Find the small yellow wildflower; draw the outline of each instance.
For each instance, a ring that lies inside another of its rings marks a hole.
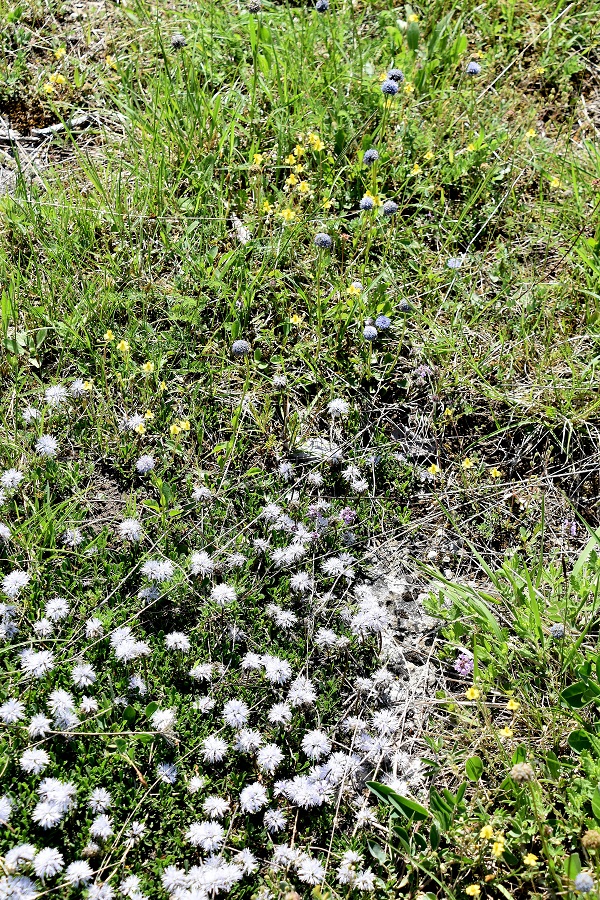
[[[111,55],[107,55],[105,58],[106,65],[110,68],[112,69],[116,69],[117,68],[117,64],[115,58]]]
[[[407,18],[407,22],[410,23],[418,22],[419,18],[417,14],[413,13],[410,13]]]
[[[379,81],[382,83],[388,79],[387,71],[382,71],[379,75]]]
[[[319,152],[325,148],[325,144],[317,134],[313,132],[308,134],[308,140],[309,144],[314,151]]]
[[[104,341],[110,342],[114,340],[115,336],[111,329],[108,329],[105,333],[103,337]]]
[[[431,475],[435,475],[439,474],[440,470],[436,463],[432,463],[428,468],[427,470]]]
[[[310,192],[310,186],[308,182],[304,180],[305,181],[301,181],[298,185],[298,192],[302,194],[306,194]]]
[[[494,833],[491,825],[487,824],[481,828],[479,835],[481,839],[487,840],[491,839]]]
[[[294,186],[298,183],[299,179],[298,178],[295,174],[291,173],[286,180],[286,184],[289,186]]]
[[[304,173],[305,169],[304,165],[300,164],[296,164],[293,168],[294,173],[299,174]]]
[[[489,473],[492,478],[498,478],[502,476],[502,472],[494,466],[494,467],[491,468]]]
[[[93,382],[91,380],[87,380],[85,381],[84,382],[83,387],[86,392],[90,392],[92,390],[93,386]]]
[[[469,143],[466,148],[468,152],[474,152],[475,150],[475,146],[473,143]]]
[[[414,176],[420,174],[422,170],[420,165],[417,163],[415,163],[412,169],[410,174]]]
[[[149,410],[148,409],[144,415],[144,418],[148,421],[153,421],[155,417],[153,412]]]
[[[454,408],[447,407],[444,411],[444,416],[449,419],[453,418],[454,412]]]
[[[268,200],[264,200],[262,206],[262,211],[267,214],[271,212],[273,208],[273,206]]]
[[[480,690],[474,686],[470,686],[465,692],[465,697],[469,700],[475,700],[479,699],[480,695]]]
[[[561,183],[559,178],[555,176],[550,181],[550,186],[554,189],[559,188]]]
[[[59,61],[63,59],[65,57],[66,53],[66,49],[63,47],[59,47],[54,51],[54,55],[55,59]]]
[[[49,76],[49,81],[54,84],[63,85],[66,83],[66,79],[63,74],[58,73],[54,73]]]
[[[539,66],[534,70],[535,74],[542,75],[545,73],[546,69],[544,66]]]
[[[189,420],[184,420],[180,421],[179,425],[182,431],[187,432],[191,431],[191,424]]]
[[[411,82],[406,82],[403,89],[405,93],[411,95],[414,91],[414,86]]]
[[[356,283],[352,283],[347,289],[347,294],[351,296],[359,296],[361,293],[361,287]]]
[[[285,162],[287,165],[291,166],[295,165],[297,161],[294,153],[291,153],[286,157]]]
[[[326,211],[330,210],[333,205],[333,201],[329,198],[325,198],[322,202],[322,206]]]
[[[473,897],[478,897],[481,892],[480,886],[475,884],[471,884],[465,888],[465,892],[468,896]]]
[[[523,859],[524,864],[527,866],[535,866],[538,861],[538,857],[532,853],[528,853]]]
[[[254,165],[259,167],[262,165],[264,158],[263,154],[259,153],[255,153],[253,156],[253,163]]]
[[[296,217],[296,212],[288,208],[287,208],[280,211],[280,214],[284,222],[289,223]]]
[[[520,703],[514,699],[510,698],[507,703],[507,709],[511,711],[517,711],[520,707]]]
[[[505,849],[505,845],[503,840],[496,840],[492,846],[491,852],[494,857],[497,858],[501,857]]]
[[[50,82],[46,82],[43,86],[43,91],[48,94],[52,94],[53,93],[55,88],[54,84]]]
[[[505,738],[511,738],[513,735],[513,729],[507,726],[502,727],[504,728],[499,729],[499,736]]]
[[[141,435],[145,434],[146,430],[145,425],[141,423],[137,425],[136,425],[134,430],[139,434]]]
[[[434,154],[432,150],[430,150],[425,153],[424,158],[426,161],[430,161],[434,159]]]
[[[159,388],[162,393],[163,392],[166,390],[166,383],[164,380],[160,382]]]
[[[296,157],[296,158],[300,159],[305,153],[305,149],[299,144],[294,148],[293,152]]]
[[[531,138],[535,137],[536,133],[536,132],[534,128],[530,128],[526,133],[526,136],[527,138]]]
[[[174,423],[170,425],[170,434],[173,438],[174,437],[180,434],[181,430],[180,426],[178,424]]]
[[[122,339],[116,346],[118,351],[119,351],[125,354],[129,352],[130,346],[127,340]]]
[[[467,457],[462,461],[462,466],[463,470],[468,470],[473,468],[474,464],[471,458]]]
[[[154,363],[150,361],[145,363],[141,366],[143,373],[150,374],[154,372]]]
[[[291,324],[296,326],[301,325],[303,321],[303,317],[296,313],[294,313],[290,318],[290,322]]]

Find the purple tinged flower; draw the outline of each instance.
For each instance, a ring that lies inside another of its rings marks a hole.
[[[393,96],[397,94],[399,89],[396,81],[388,78],[381,83],[381,90],[383,94],[389,96]]]
[[[373,209],[375,205],[375,203],[372,197],[366,194],[361,200],[359,206],[361,210],[369,211]]]
[[[344,524],[348,525],[352,525],[356,521],[357,517],[356,511],[349,507],[344,507],[340,512],[340,517]]]
[[[555,640],[561,640],[565,635],[565,629],[563,623],[556,623],[551,626],[549,630],[551,637]]]
[[[397,83],[403,82],[405,77],[401,69],[393,68],[387,71],[387,78]]]
[[[332,248],[333,244],[332,238],[328,234],[320,232],[315,235],[314,242],[315,246],[320,249],[329,250]]]
[[[481,70],[481,65],[475,61],[470,61],[465,70],[467,75],[472,76],[476,76],[480,74]]]
[[[453,666],[456,672],[464,677],[468,676],[473,672],[474,666],[474,661],[469,655],[462,651],[457,658]]]
[[[371,325],[367,325],[363,331],[363,335],[366,341],[371,342],[375,341],[378,335],[377,329]]]
[[[245,357],[249,354],[251,349],[250,345],[247,341],[242,339],[238,339],[233,342],[231,350],[234,356],[241,357]]]
[[[398,210],[398,206],[393,200],[387,200],[383,205],[382,210],[384,217],[392,217]]]
[[[315,8],[318,13],[326,13],[329,8],[329,0],[316,0]]]
[[[376,318],[375,322],[375,326],[378,330],[383,331],[387,331],[391,326],[391,320],[386,315],[381,315]]]
[[[588,872],[581,872],[574,878],[574,884],[575,890],[581,893],[590,893],[594,888],[594,879]]]
[[[370,148],[365,151],[363,158],[363,164],[370,166],[379,159],[379,155],[378,151],[374,148]]]

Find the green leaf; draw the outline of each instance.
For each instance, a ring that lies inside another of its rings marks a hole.
[[[434,822],[430,826],[429,838],[429,842],[431,847],[434,851],[438,849],[440,844],[441,834],[439,826]]]
[[[145,712],[146,715],[149,719],[153,714],[159,707],[158,703],[152,700],[147,706]]]
[[[408,26],[406,34],[408,47],[413,52],[417,50],[419,42],[420,36],[420,30],[417,22],[411,22]]]
[[[527,747],[524,745],[519,745],[515,750],[512,756],[511,763],[513,766],[519,763],[525,762],[527,759]]]
[[[596,820],[600,822],[600,790],[597,785],[591,802],[593,814]]]
[[[429,817],[429,811],[417,802],[398,794],[391,788],[386,785],[375,782],[366,782],[369,789],[379,798],[410,819],[423,820]]]
[[[124,754],[127,749],[127,741],[121,738],[115,738],[115,745],[119,753]]]
[[[600,757],[600,740],[594,735],[583,729],[579,729],[570,733],[568,737],[568,744],[574,751],[580,753],[584,751],[590,752],[596,756]]]
[[[484,769],[484,764],[480,757],[475,756],[467,759],[465,766],[466,774],[470,781],[476,782],[480,779]]]
[[[587,705],[593,698],[594,694],[590,694],[589,686],[582,680],[571,685],[562,691],[560,695],[561,701],[571,709],[579,709]]]
[[[124,711],[123,715],[125,720],[129,723],[133,722],[135,719],[137,714],[135,708],[129,704]]]
[[[369,851],[374,858],[377,859],[379,863],[383,865],[386,860],[386,855],[384,850],[379,844],[372,842],[368,842],[368,847]]]
[[[568,879],[573,880],[580,872],[582,867],[580,858],[578,853],[574,852],[567,859],[565,867],[565,873]]]

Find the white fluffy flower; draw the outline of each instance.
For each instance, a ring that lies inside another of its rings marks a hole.
[[[176,710],[170,707],[169,709],[157,710],[151,715],[151,722],[154,729],[159,732],[164,733],[168,733],[172,731],[176,720]]]
[[[53,651],[44,650],[40,651],[25,650],[20,657],[20,664],[23,671],[24,675],[36,678],[42,678],[45,674],[53,669],[55,664]]]
[[[348,414],[350,408],[348,403],[344,400],[340,398],[335,398],[328,403],[328,412],[333,419],[344,417]]]
[[[37,714],[32,717],[28,726],[28,733],[31,738],[36,738],[43,737],[50,731],[51,721],[49,718],[42,714]]]
[[[229,605],[235,601],[237,596],[235,589],[231,586],[223,583],[213,587],[210,594],[210,599],[218,606],[222,608]]]
[[[25,714],[25,706],[21,701],[14,699],[10,699],[0,706],[0,721],[1,721],[8,725],[16,723],[24,718]]]
[[[189,652],[191,644],[188,637],[183,632],[171,632],[165,636],[165,644],[168,650],[177,650],[183,653]]]
[[[47,602],[45,608],[45,613],[47,618],[54,622],[59,621],[67,617],[69,610],[69,603],[64,597],[55,597]]]
[[[141,572],[152,582],[162,583],[170,579],[174,573],[174,564],[169,560],[148,560],[141,568]]]
[[[97,617],[92,617],[86,621],[86,638],[92,639],[103,635],[104,631],[104,627],[101,621]]]
[[[157,767],[156,771],[158,780],[168,784],[175,784],[178,776],[178,771],[176,765],[172,763],[160,763]]]
[[[87,884],[93,877],[94,873],[89,863],[84,860],[79,860],[70,864],[66,869],[64,877],[68,885],[75,887]]]
[[[16,872],[22,866],[32,862],[37,852],[35,847],[30,844],[20,844],[7,851],[4,858],[5,867],[10,872]]]
[[[214,852],[220,849],[224,842],[225,838],[225,832],[222,826],[218,822],[211,821],[209,822],[192,823],[189,827],[186,836],[187,840],[194,846],[198,846],[206,852]]]
[[[201,754],[204,760],[211,763],[219,762],[223,760],[227,752],[228,748],[227,742],[215,735],[209,735],[202,743]]]
[[[31,774],[39,774],[50,764],[50,758],[46,751],[40,748],[31,748],[24,751],[20,758],[19,763],[24,772]]]
[[[108,816],[104,814],[100,814],[94,819],[90,827],[90,835],[94,838],[101,840],[107,840],[113,833],[112,819]]]
[[[57,849],[51,848],[44,848],[37,853],[33,861],[33,866],[36,876],[43,879],[53,877],[62,871],[64,867],[64,859],[62,855]]]
[[[307,732],[302,740],[301,745],[302,749],[311,760],[317,760],[329,754],[331,750],[331,741],[325,733],[317,729]]]
[[[286,823],[286,817],[282,811],[275,809],[268,809],[264,815],[264,821],[265,827],[270,834],[277,833],[285,829]]]
[[[123,539],[132,542],[137,542],[141,539],[142,533],[142,527],[140,522],[134,518],[125,518],[118,526],[119,536]]]
[[[48,387],[45,392],[45,400],[48,406],[53,407],[59,407],[68,397],[68,393],[65,387],[59,384]]]
[[[290,663],[275,656],[266,655],[262,657],[265,671],[265,676],[268,681],[273,684],[280,685],[285,684],[292,676],[292,669]]]
[[[93,684],[96,680],[96,674],[92,666],[87,663],[79,663],[72,669],[71,677],[74,684],[78,687],[87,687]]]
[[[293,714],[292,709],[288,703],[277,703],[271,707],[268,713],[268,720],[273,724],[280,725],[287,724],[291,721]]]
[[[14,570],[5,576],[2,581],[2,590],[9,599],[15,599],[23,588],[30,582],[30,575],[24,571]]]
[[[103,812],[112,806],[112,798],[110,792],[104,788],[100,787],[93,790],[88,801],[88,805],[92,811],[92,812],[97,813]]]
[[[258,766],[269,774],[273,774],[276,770],[284,758],[284,754],[276,744],[270,743],[261,748],[257,755],[257,762]]]
[[[293,575],[290,580],[290,587],[292,591],[303,594],[310,593],[314,587],[314,581],[308,573],[304,572],[298,572]]]
[[[240,807],[242,812],[251,813],[255,813],[268,804],[268,797],[267,792],[264,786],[258,782],[254,783],[246,786],[240,793]]]
[[[249,707],[242,701],[233,699],[229,701],[224,705],[223,712],[223,720],[229,725],[234,728],[241,728],[247,723],[249,715]]]
[[[229,809],[229,802],[223,798],[216,796],[210,796],[205,799],[202,806],[203,811],[205,815],[212,819],[220,819],[224,817]]]
[[[8,490],[13,490],[17,488],[25,476],[19,470],[12,468],[4,472],[0,478],[0,484]]]
[[[215,566],[214,562],[210,556],[206,551],[200,551],[192,554],[190,562],[190,571],[192,575],[197,575],[206,576],[213,573]]]
[[[58,449],[58,441],[52,435],[41,435],[37,440],[35,444],[35,450],[40,456],[50,458],[56,456]]]
[[[209,663],[203,663],[195,666],[190,670],[189,674],[194,680],[203,681],[209,681],[212,679],[214,670],[213,664]]]
[[[299,879],[304,883],[311,885],[316,885],[322,882],[325,876],[325,870],[322,864],[317,860],[307,854],[303,854],[296,865],[296,871]]]
[[[12,800],[6,795],[2,795],[0,798],[0,826],[4,826],[8,824],[10,817],[12,812],[13,804]]]
[[[291,685],[288,695],[288,702],[294,707],[305,705],[312,705],[316,700],[316,692],[312,683],[309,679],[303,676],[298,676]]]

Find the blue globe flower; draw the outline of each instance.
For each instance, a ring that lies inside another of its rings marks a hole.
[[[373,198],[367,195],[361,199],[359,206],[361,210],[372,210],[375,205]]]
[[[316,12],[322,13],[326,12],[329,8],[329,0],[316,0],[315,6]]]
[[[387,78],[395,82],[400,83],[404,81],[405,76],[401,69],[393,68],[387,72]]]
[[[581,872],[574,878],[574,886],[577,891],[583,893],[590,893],[594,888],[594,880],[590,874],[586,872]]]
[[[397,94],[399,89],[398,84],[394,80],[387,78],[381,85],[381,90],[384,95],[392,96]]]
[[[388,199],[383,205],[382,210],[384,217],[392,217],[398,210],[398,205],[393,201]]]
[[[318,233],[315,235],[314,242],[315,246],[321,249],[329,250],[332,248],[333,244],[332,238],[326,233]]]
[[[480,74],[481,70],[481,65],[475,61],[470,61],[465,70],[467,75],[472,76],[476,76]]]
[[[379,315],[375,320],[375,325],[378,330],[383,331],[387,331],[391,326],[391,322],[390,318],[384,315]]]
[[[368,325],[364,328],[363,335],[365,340],[369,342],[373,342],[378,337],[378,332],[376,328],[372,325]]]
[[[234,341],[231,349],[234,356],[243,357],[247,356],[250,352],[251,347],[247,340],[239,339]]]
[[[374,148],[370,148],[365,151],[363,158],[363,163],[368,166],[371,165],[379,159],[379,155],[378,151]]]

